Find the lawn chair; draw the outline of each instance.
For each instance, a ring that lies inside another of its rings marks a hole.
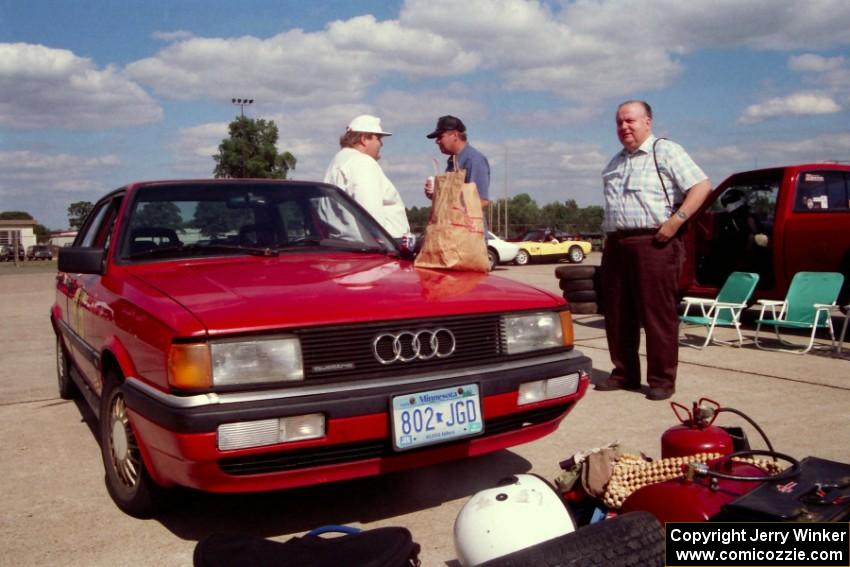
[[[685,305],[684,314],[679,317],[681,330],[686,326],[702,326],[707,327],[707,333],[704,344],[698,346],[680,341],[682,345],[702,349],[712,341],[721,344],[733,344],[713,338],[714,330],[716,326],[734,327],[738,336],[738,346],[743,346],[743,339],[740,329],[740,314],[746,307],[759,279],[759,275],[755,273],[737,272],[731,272],[715,299],[688,297],[683,298]],[[699,314],[690,314],[691,306],[700,306]]]
[[[838,346],[837,350],[838,354],[841,354],[842,348],[844,342],[848,327],[848,323],[850,323],[850,303],[844,307],[844,315],[845,317],[841,332],[838,341]]]
[[[798,272],[793,278],[784,301],[760,300],[761,310],[757,324],[755,340],[756,346],[761,349],[805,354],[812,349],[816,333],[819,328],[828,328],[834,349],[835,339],[830,313],[835,309],[835,303],[844,279],[843,274],[831,272]],[[766,348],[759,343],[759,332],[762,326],[770,326],[774,328],[778,343],[789,346],[800,346],[783,340],[779,333],[780,328],[798,330],[811,330],[808,344],[803,348]],[[765,318],[765,312],[769,307],[771,318]],[[777,314],[777,307],[781,308]]]

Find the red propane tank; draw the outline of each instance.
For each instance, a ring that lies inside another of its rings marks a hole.
[[[702,453],[717,453],[724,455],[734,451],[734,443],[732,437],[727,431],[720,427],[712,425],[717,415],[717,411],[720,407],[718,403],[706,398],[701,398],[698,402],[694,402],[692,412],[686,407],[675,402],[670,403],[674,413],[680,421],[680,425],[669,428],[661,437],[661,455],[662,459],[687,456]]]

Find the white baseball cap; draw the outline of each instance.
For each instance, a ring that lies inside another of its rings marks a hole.
[[[389,136],[393,134],[383,131],[381,124],[380,118],[370,115],[363,114],[356,117],[351,121],[347,128],[348,131],[377,134],[385,136]]]

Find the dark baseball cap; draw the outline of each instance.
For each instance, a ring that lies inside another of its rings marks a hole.
[[[443,131],[456,130],[462,132],[466,132],[466,128],[462,121],[458,118],[450,115],[446,115],[439,118],[434,132],[430,133],[426,137],[430,139],[433,139],[440,135]]]

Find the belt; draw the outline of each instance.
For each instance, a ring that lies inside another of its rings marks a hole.
[[[658,227],[654,228],[643,228],[621,229],[606,233],[607,238],[623,238],[639,236],[646,236],[655,235],[658,231]]]

